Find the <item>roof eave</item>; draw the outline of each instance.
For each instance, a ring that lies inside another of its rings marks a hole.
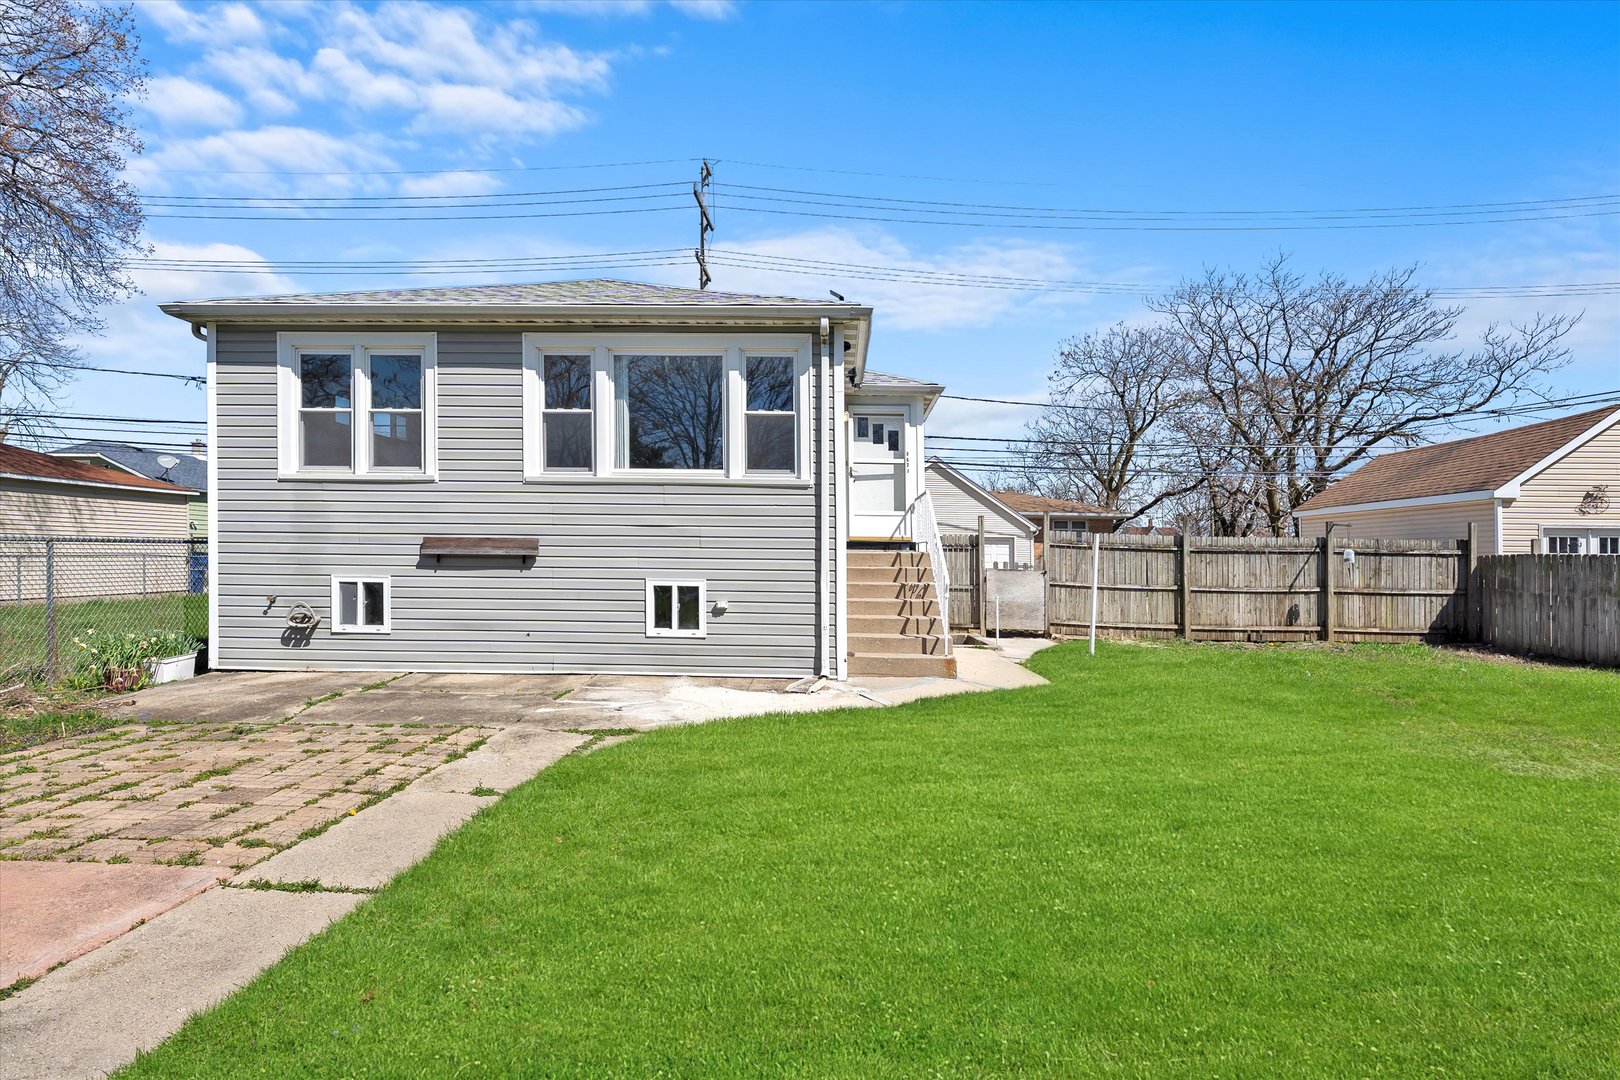
[[[126,484],[78,479],[6,472],[0,472],[0,479],[50,484],[57,484],[163,495],[183,495],[187,496],[201,494],[198,490],[170,484],[161,486]]]
[[[442,302],[390,304],[345,304],[200,301],[159,304],[165,314],[192,323],[285,320],[377,323],[407,320],[477,322],[512,320],[535,322],[634,323],[677,320],[689,324],[785,322],[812,323],[823,318],[869,324],[872,308],[847,305],[740,305],[598,304],[543,305],[516,303],[491,304]],[[864,371],[865,332],[857,341],[858,362]]]

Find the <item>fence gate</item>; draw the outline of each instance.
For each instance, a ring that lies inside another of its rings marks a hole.
[[[948,620],[952,630],[983,627],[981,620],[983,591],[983,555],[979,545],[979,537],[973,534],[945,534],[940,537],[945,554],[949,579]]]

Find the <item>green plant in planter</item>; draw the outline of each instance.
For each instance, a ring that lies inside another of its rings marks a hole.
[[[147,661],[181,655],[198,650],[202,644],[199,640],[180,632],[170,631],[141,635],[132,632],[97,635],[95,628],[87,628],[82,635],[77,635],[71,640],[77,651],[75,666],[68,682],[75,687],[84,689],[102,687],[118,692],[137,690],[147,685],[151,678],[146,666]]]

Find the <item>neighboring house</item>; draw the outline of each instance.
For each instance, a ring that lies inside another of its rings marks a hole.
[[[0,537],[8,538],[0,548],[0,601],[37,601],[46,595],[46,564],[50,562],[52,585],[57,596],[120,595],[188,589],[186,545],[139,543],[156,539],[183,540],[187,537],[187,506],[192,490],[117,470],[0,443]],[[45,538],[133,538],[137,543],[52,543],[48,560]]]
[[[1620,554],[1620,406],[1612,406],[1490,434],[1381,455],[1303,504],[1294,512],[1300,536],[1322,536],[1330,522],[1335,524],[1335,535],[1401,539],[1461,539],[1473,524],[1481,553],[1509,554],[1534,552]]]
[[[163,305],[208,342],[210,434],[211,662],[220,668],[643,673],[779,677],[860,673],[943,674],[955,670],[928,567],[937,549],[922,478],[923,422],[940,386],[866,373],[872,309],[850,303],[739,295],[602,280],[207,300]]]
[[[1040,561],[1044,558],[1045,528],[1049,525],[1054,534],[1093,532],[1114,532],[1125,515],[1094,504],[1046,497],[1011,491],[995,491],[994,496],[1027,518],[1035,528],[1034,543],[1035,560]]]
[[[100,440],[94,440],[74,444],[51,451],[52,455],[103,466],[192,489],[195,493],[188,503],[189,529],[192,535],[201,538],[207,534],[207,487],[206,444],[200,440],[192,441],[192,453],[172,453],[152,450],[124,443]],[[165,460],[171,460],[175,463],[167,466]]]
[[[1035,558],[1034,543],[1037,527],[1016,510],[963,474],[937,458],[928,460],[926,481],[940,531],[944,533],[977,535],[981,518],[984,524],[985,562],[989,568],[1003,569],[1033,566]]]

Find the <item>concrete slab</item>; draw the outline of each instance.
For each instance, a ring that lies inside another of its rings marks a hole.
[[[214,885],[222,874],[214,868],[50,862],[0,861],[0,964],[0,987],[41,975],[53,967],[83,955]]]
[[[131,695],[106,699],[99,707],[134,720],[268,722],[283,719],[301,710],[308,701],[336,692],[350,694],[373,682],[393,677],[387,674],[323,672],[211,672],[193,679],[151,687]]]
[[[247,982],[290,949],[353,908],[363,897],[355,894],[264,892],[221,888],[213,890],[137,928],[0,1003],[0,1043],[5,1049],[4,1075],[33,1080],[75,1080],[106,1075],[174,1033],[190,1015],[212,1005]]]
[[[414,786],[336,824],[318,836],[284,850],[233,879],[233,884],[253,881],[298,882],[314,880],[330,888],[376,889],[427,855],[438,841],[495,798],[456,793],[419,790]]]
[[[525,782],[588,740],[585,735],[525,726],[507,728],[493,734],[484,746],[456,761],[441,766],[414,784],[411,791],[466,793],[486,789],[504,792]]]
[[[390,690],[409,690],[490,696],[521,695],[527,697],[555,697],[585,684],[594,677],[588,674],[570,675],[539,674],[500,676],[472,674],[434,674],[414,673],[389,684]]]

